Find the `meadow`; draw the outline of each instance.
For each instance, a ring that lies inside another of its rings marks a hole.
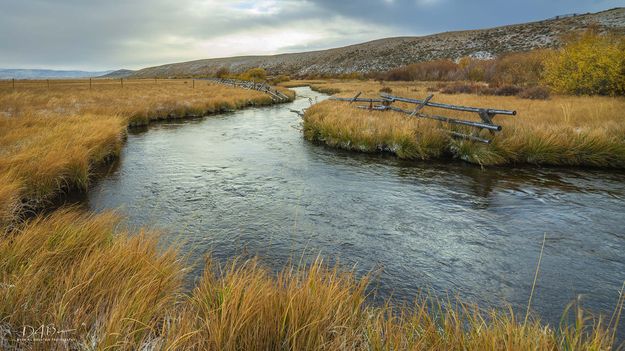
[[[414,98],[423,98],[434,93],[433,101],[468,106],[516,110],[517,116],[497,116],[494,121],[504,129],[495,135],[491,145],[451,137],[449,131],[471,134],[471,130],[429,120],[416,118],[395,112],[361,110],[344,102],[325,101],[308,109],[304,118],[304,134],[307,139],[323,142],[331,146],[364,152],[391,152],[401,158],[412,159],[454,158],[483,166],[493,165],[520,164],[625,168],[625,116],[622,112],[625,108],[625,99],[621,97],[555,95],[546,100],[524,99],[514,96],[479,95],[474,93],[448,94],[438,91],[437,84],[432,82],[398,82],[322,80],[307,81],[289,81],[285,86],[309,85],[320,92],[333,93],[341,97],[352,97],[358,92],[362,92],[361,97],[379,98],[380,89],[389,90],[395,95]],[[476,113],[450,112],[426,107],[421,112],[479,121]],[[407,109],[414,109],[408,105],[394,104]]]
[[[482,350],[608,350],[616,347],[615,333],[623,306],[623,292],[611,317],[592,316],[576,305],[565,311],[562,325],[545,325],[532,312],[518,316],[510,310],[487,310],[450,298],[441,301],[426,292],[412,303],[373,305],[368,299],[370,277],[357,277],[352,271],[325,265],[321,259],[309,265],[295,262],[275,275],[258,260],[232,259],[231,263],[219,265],[208,256],[203,263],[190,262],[177,247],[161,247],[158,233],[148,230],[130,231],[116,213],[89,214],[77,209],[58,209],[48,214],[26,213],[44,208],[55,195],[75,189],[87,189],[95,166],[119,155],[128,126],[165,118],[181,118],[270,103],[266,94],[189,80],[127,81],[99,81],[90,88],[87,81],[32,82],[4,83],[0,87],[0,349],[63,350],[67,349],[176,350]],[[385,115],[390,132],[380,141],[404,133],[404,143],[413,143],[412,122],[402,116]],[[204,274],[191,290],[184,287],[192,264],[204,264]],[[308,110],[323,120],[337,106],[325,102]],[[346,83],[355,91],[369,86],[368,95],[380,87],[367,83]],[[447,141],[433,125],[430,139]],[[358,111],[350,119],[361,121],[370,113]],[[569,119],[582,122],[583,116],[571,113]],[[37,334],[41,326],[46,326],[45,335]],[[428,145],[423,155],[438,147]],[[338,85],[349,96],[348,86]],[[352,133],[362,130],[354,123]]]

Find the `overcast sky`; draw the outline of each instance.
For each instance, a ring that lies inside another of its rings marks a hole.
[[[625,0],[372,0],[351,1],[331,0],[265,0],[255,1],[171,0],[0,0],[0,68],[38,68],[100,70],[124,68],[136,69],[166,63],[236,55],[269,54],[331,48],[391,36],[431,34],[446,31],[483,28],[544,19],[560,14],[594,12],[625,5]]]

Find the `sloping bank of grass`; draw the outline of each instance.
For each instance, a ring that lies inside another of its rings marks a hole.
[[[503,131],[494,136],[494,142],[489,145],[452,138],[445,130],[452,130],[470,134],[472,130],[441,124],[435,121],[413,118],[397,112],[381,112],[362,110],[343,102],[326,101],[309,108],[304,117],[304,134],[307,139],[320,141],[335,147],[365,152],[385,151],[394,153],[401,158],[425,160],[442,157],[455,157],[471,163],[483,165],[523,164],[606,167],[613,168],[625,168],[625,103],[625,99],[604,97],[578,97],[558,96],[546,101],[525,100],[516,97],[482,96],[466,94],[453,95],[437,94],[434,101],[461,105],[518,110],[516,117],[498,116],[495,121],[503,126]],[[363,96],[377,96],[381,85],[372,81],[321,84],[340,90],[342,96],[352,96],[358,91],[364,91]],[[403,96],[427,96],[426,86],[409,83],[389,85],[396,94]],[[475,114],[449,113],[445,111],[445,115],[467,119],[480,120]],[[427,106],[422,112],[442,113]]]
[[[611,320],[592,319],[577,307],[569,311],[574,322],[556,328],[542,324],[532,317],[518,316],[506,311],[480,310],[475,306],[448,300],[444,309],[440,301],[424,296],[406,306],[371,306],[366,299],[367,277],[358,279],[352,273],[326,266],[319,260],[306,267],[287,267],[277,275],[271,273],[256,260],[236,261],[218,268],[209,257],[206,261],[204,275],[191,292],[184,292],[183,283],[188,268],[175,248],[159,250],[155,233],[130,233],[120,228],[115,214],[87,215],[61,210],[47,217],[32,220],[11,237],[0,241],[0,348],[52,350],[60,349],[190,350],[610,350],[614,345],[614,329],[620,313],[620,307]],[[63,335],[65,340],[37,341],[32,338],[19,338],[24,326],[50,325],[57,330],[71,330]]]
[[[127,126],[144,125],[153,120],[199,116],[255,105],[267,105],[273,103],[268,95],[260,92],[222,86],[200,81],[196,82],[194,88],[180,80],[162,80],[155,84],[153,80],[127,82],[122,89],[118,84],[98,81],[90,90],[88,83],[55,81],[48,89],[44,83],[30,83],[23,87],[18,84],[17,89],[0,88],[0,227],[16,220],[17,216],[27,210],[40,208],[61,192],[71,189],[87,189],[92,168],[119,154],[125,138]]]

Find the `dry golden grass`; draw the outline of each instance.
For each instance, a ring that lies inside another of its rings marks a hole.
[[[0,192],[0,227],[14,220],[20,213],[22,208],[29,209],[39,208],[62,190],[77,189],[86,189],[89,181],[90,172],[93,166],[117,155],[121,149],[127,123],[122,117],[87,114],[79,116],[74,115],[50,117],[40,116],[0,117]]]
[[[479,310],[476,306],[451,300],[441,301],[425,295],[409,305],[394,307],[390,304],[375,307],[366,300],[367,277],[359,279],[351,272],[325,266],[319,259],[309,266],[289,266],[278,274],[271,273],[256,260],[237,261],[219,268],[207,258],[204,275],[191,292],[184,293],[182,286],[187,269],[175,249],[159,250],[154,236],[148,233],[130,234],[120,227],[115,216],[109,213],[91,217],[63,210],[46,217],[34,220],[18,230],[10,240],[0,242],[0,348],[7,349],[15,346],[37,350],[93,349],[216,350],[610,350],[614,345],[614,332],[622,306],[621,299],[612,320],[594,319],[575,306],[571,312],[574,322],[555,328],[542,324],[534,318],[517,317],[511,311]],[[66,336],[70,341],[37,342],[29,338],[21,342],[17,339],[24,325],[37,327],[43,324],[70,331]]]
[[[179,118],[190,116],[199,116],[254,105],[267,105],[272,103],[270,96],[261,92],[229,87],[201,80],[151,80],[124,80],[123,88],[119,80],[94,80],[90,90],[88,80],[76,81],[52,81],[49,89],[44,81],[18,82],[14,90],[6,81],[0,86],[0,116],[17,117],[33,115],[40,116],[58,116],[91,114],[104,115],[118,115],[128,119],[130,125],[145,124],[154,119]]]
[[[169,311],[173,308],[182,289],[183,267],[174,249],[158,251],[156,236],[143,233],[130,235],[126,232],[113,233],[118,221],[114,215],[109,213],[92,217],[66,211],[57,211],[53,216],[34,220],[0,243],[0,329],[12,331],[12,335],[0,335],[0,349],[8,349],[10,344],[26,349],[47,350],[124,348],[136,349],[133,345],[141,344],[151,335],[158,332],[156,328],[164,323]],[[52,338],[65,337],[71,340],[69,344],[57,341],[38,342],[27,336],[21,344],[17,338],[24,325],[36,328],[42,325],[52,325],[58,330],[74,330],[66,334],[52,334]]]
[[[251,105],[264,105],[272,103],[270,97],[264,93],[219,85],[205,81],[179,80],[125,80],[122,88],[120,80],[93,80],[91,89],[88,80],[57,81],[39,81],[18,81],[14,90],[11,82],[0,82],[0,229],[15,220],[22,209],[39,208],[62,190],[86,188],[94,165],[116,156],[121,148],[127,125],[147,124],[150,120],[204,115]]]
[[[435,94],[434,101],[460,105],[517,110],[518,116],[496,116],[495,123],[503,125],[503,131],[495,136],[493,144],[489,145],[455,139],[448,136],[443,130],[454,130],[469,133],[473,131],[426,120],[418,120],[396,112],[372,112],[358,109],[343,102],[327,101],[309,109],[305,119],[305,136],[310,139],[320,140],[332,146],[368,152],[383,150],[394,152],[400,157],[426,159],[446,155],[482,165],[529,163],[533,164],[625,168],[625,102],[624,98],[555,96],[549,100],[526,100],[515,97]],[[340,91],[339,96],[349,97],[362,90],[362,97],[378,97],[381,87],[390,87],[395,95],[422,98],[430,94],[426,90],[429,83],[416,83],[396,82],[382,84],[371,81],[331,81],[323,83],[317,81],[309,83],[313,89],[332,89]],[[477,114],[455,112],[427,107],[422,111],[479,121]],[[289,84],[305,84],[310,82],[300,81]]]

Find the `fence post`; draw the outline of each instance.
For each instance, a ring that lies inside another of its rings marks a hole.
[[[12,78],[12,88],[15,89],[15,78]]]
[[[92,88],[92,79],[90,76],[89,81],[89,87],[91,91]]]
[[[122,89],[123,87],[123,78],[120,78],[121,86]]]
[[[195,88],[195,79],[192,79],[192,88]]]

